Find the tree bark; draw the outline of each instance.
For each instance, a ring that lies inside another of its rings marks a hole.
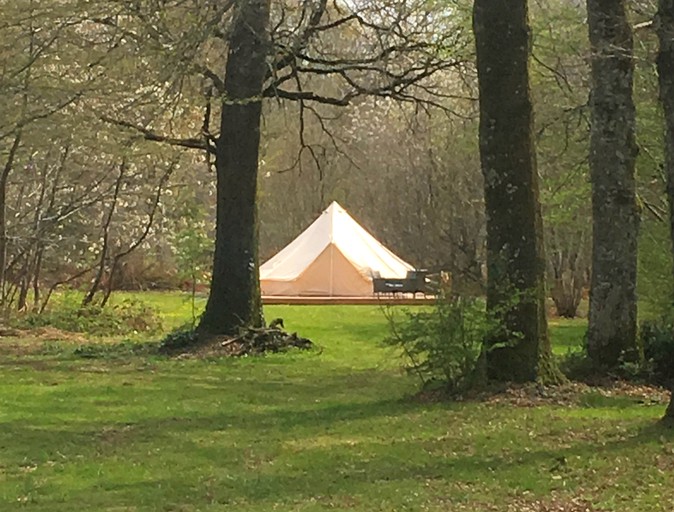
[[[217,221],[213,273],[208,303],[197,330],[206,335],[229,334],[241,326],[260,326],[263,321],[259,282],[257,196],[257,184],[262,92],[265,75],[267,71],[266,59],[269,52],[269,38],[268,31],[270,0],[238,0],[230,39],[224,84],[226,96],[223,100],[220,135],[216,143],[217,201]]]
[[[533,111],[529,82],[530,37],[526,0],[474,0],[473,25],[476,41],[478,76],[480,96],[480,154],[484,181],[487,222],[487,310],[499,323],[499,329],[487,341],[486,362],[488,378],[503,381],[553,380],[558,377],[552,361],[545,307],[545,264],[542,234],[542,221],[533,137]]]
[[[7,205],[6,207],[8,182],[10,174],[14,166],[16,155],[21,144],[22,132],[19,130],[16,134],[8,155],[6,162],[0,174],[0,302],[4,301],[5,293],[5,285],[7,265],[7,221],[6,217]]]
[[[588,339],[588,354],[600,368],[613,369],[623,360],[637,357],[636,343],[637,320],[636,285],[637,271],[637,247],[640,218],[636,200],[635,183],[635,165],[637,150],[635,139],[635,109],[633,99],[633,46],[632,31],[627,19],[625,0],[587,0],[589,33],[592,50],[592,70],[590,164],[592,190],[593,246]]]
[[[659,50],[657,60],[657,67],[659,79],[660,96],[665,122],[665,130],[664,145],[666,185],[667,196],[669,205],[670,227],[672,251],[674,255],[674,0],[659,0],[656,26],[659,43]],[[674,420],[674,395],[664,416],[669,419]]]

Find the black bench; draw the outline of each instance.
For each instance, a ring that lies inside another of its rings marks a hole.
[[[373,277],[373,290],[375,294],[421,293],[427,294],[427,286],[426,279],[427,271],[423,270],[408,271],[405,278],[382,278],[377,276]]]

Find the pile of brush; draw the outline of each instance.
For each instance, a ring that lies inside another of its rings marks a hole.
[[[291,348],[308,349],[314,346],[311,340],[298,336],[297,333],[289,333],[284,330],[283,319],[275,319],[266,327],[257,328],[249,327],[242,327],[237,335],[220,341],[216,351],[232,356],[258,355],[266,353],[274,353],[286,351]]]

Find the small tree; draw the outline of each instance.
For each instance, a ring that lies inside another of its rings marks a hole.
[[[173,247],[178,269],[178,276],[181,281],[188,281],[190,286],[190,299],[191,305],[192,327],[196,325],[197,318],[196,311],[196,297],[198,286],[203,283],[210,281],[210,273],[213,251],[213,241],[206,228],[204,212],[195,204],[187,206],[181,217],[181,226],[173,236]]]

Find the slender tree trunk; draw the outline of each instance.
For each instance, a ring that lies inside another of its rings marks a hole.
[[[476,40],[478,75],[480,95],[480,152],[485,191],[488,273],[487,310],[498,319],[501,328],[487,342],[486,360],[488,377],[497,380],[527,381],[557,379],[557,373],[552,362],[545,307],[545,265],[535,153],[532,134],[533,114],[529,83],[530,40],[526,0],[474,0],[473,25]]]
[[[38,312],[41,297],[40,290],[40,282],[44,252],[44,247],[42,243],[43,242],[39,242],[36,259],[32,285],[33,289],[33,306],[32,308],[33,312]]]
[[[665,156],[665,174],[667,178],[667,195],[670,212],[670,227],[673,255],[674,253],[674,0],[659,0],[657,20],[656,25],[659,42],[659,51],[657,61],[660,91],[660,100],[663,108],[665,123],[664,152]],[[666,418],[674,420],[674,395],[666,412]]]
[[[126,169],[126,159],[120,163],[118,176],[116,180],[110,207],[104,218],[103,223],[101,247],[99,258],[98,269],[92,282],[82,302],[82,308],[91,304],[99,290],[104,277],[109,258],[110,230],[113,218],[119,198],[119,195],[122,187]]]
[[[26,257],[18,281],[19,291],[19,295],[17,303],[17,311],[25,311],[27,306],[27,300],[30,287],[30,272],[31,262],[33,255],[29,252]]]
[[[225,79],[226,96],[222,105],[221,132],[216,144],[217,200],[216,238],[212,281],[207,305],[198,328],[201,333],[208,335],[231,333],[242,325],[260,326],[263,322],[259,281],[257,199],[257,182],[261,111],[261,94],[267,69],[266,60],[269,50],[268,31],[270,0],[238,0],[230,40]]]
[[[633,101],[633,48],[632,31],[627,19],[624,0],[587,0],[589,33],[592,50],[592,72],[590,165],[592,188],[593,246],[588,339],[588,353],[597,365],[603,368],[615,368],[623,358],[637,358],[636,342],[637,316],[636,290],[639,219],[635,188],[635,165],[637,150],[635,139],[635,109]]]
[[[6,203],[7,197],[7,191],[9,176],[13,168],[17,153],[21,143],[21,131],[18,131],[10,148],[6,163],[0,175],[0,297],[4,298],[5,283],[7,266],[7,228],[6,213],[7,207]]]

